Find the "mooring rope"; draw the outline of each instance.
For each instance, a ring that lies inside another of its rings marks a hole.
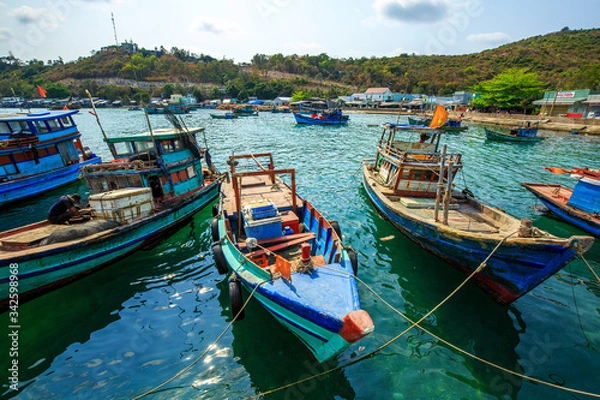
[[[372,288],[355,275],[354,278],[364,286],[380,300],[385,305],[412,324],[406,329],[398,335],[372,351],[366,354],[344,364],[300,380],[249,397],[246,399],[252,399],[274,393],[329,374],[357,363],[374,355],[400,338],[412,329],[416,327],[450,348],[466,356],[511,375],[536,383],[572,393],[584,395],[596,398],[600,398],[600,394],[593,393],[566,387],[521,374],[484,359],[461,348],[443,339],[420,325],[421,322],[427,318],[460,290],[475,274],[483,269],[490,258],[504,242],[504,241],[517,232],[513,232],[501,240],[484,261],[454,290],[433,309],[415,322],[390,304],[385,300]],[[349,273],[321,266],[319,267],[337,272],[341,274],[353,275]]]
[[[259,287],[265,283],[269,282],[271,280],[265,280],[256,285],[243,305],[238,313],[234,316],[229,324],[225,328],[217,338],[217,339],[210,344],[200,356],[196,358],[193,362],[181,370],[172,377],[155,387],[138,396],[133,398],[133,400],[138,400],[156,392],[182,375],[189,370],[195,365],[211,350],[212,350],[233,324],[236,320],[239,315],[243,312],[249,302],[252,298]]]
[[[591,266],[583,256],[583,254],[580,254],[581,259],[582,259],[590,271],[599,283],[600,283],[600,278],[596,273]]]

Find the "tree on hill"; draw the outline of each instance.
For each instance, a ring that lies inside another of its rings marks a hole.
[[[535,72],[530,72],[526,69],[509,68],[492,79],[481,83],[474,86],[473,89],[482,95],[473,100],[472,105],[475,107],[494,107],[505,110],[509,110],[518,109],[525,110],[532,107],[531,103],[542,97],[544,84],[539,81]]]

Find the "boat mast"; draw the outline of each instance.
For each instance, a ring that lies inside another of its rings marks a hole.
[[[112,155],[114,159],[117,159],[117,156],[116,151],[113,144],[108,142],[108,138],[103,128],[97,113],[97,111],[91,95],[89,91],[86,89],[85,91],[90,101],[93,111],[93,113],[99,126],[105,142],[107,143]]]
[[[447,146],[444,145],[440,162],[440,170],[437,177],[439,177],[436,192],[436,196],[434,212],[434,221],[438,222],[439,210],[440,202],[442,194],[442,191],[444,187],[444,168],[445,164],[446,150]]]

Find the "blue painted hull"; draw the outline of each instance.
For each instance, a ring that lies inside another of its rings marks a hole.
[[[313,118],[306,114],[294,113],[295,121],[296,119],[297,124],[320,125],[342,125],[347,123],[348,119],[341,116],[336,116],[329,118],[321,119]]]
[[[486,129],[485,128],[486,139],[490,140],[501,141],[515,142],[526,143],[535,143],[543,140],[543,137],[533,136],[518,136],[506,134]]]
[[[519,238],[511,238],[501,245],[487,262],[486,267],[474,276],[475,281],[497,301],[502,304],[509,304],[528,292],[550,277],[578,255],[574,248],[576,243],[571,243],[568,239],[542,240]],[[390,208],[367,183],[366,168],[364,168],[363,186],[378,212],[406,236],[427,250],[468,274],[472,273],[490,254],[499,242],[498,238],[484,238],[480,236],[461,234],[455,230],[445,228],[441,226],[424,222],[408,214],[401,214]]]
[[[65,284],[81,276],[85,275],[150,243],[161,239],[175,228],[190,218],[198,211],[217,197],[220,183],[215,182],[190,195],[175,206],[140,220],[97,234],[72,241],[15,252],[0,252],[0,283],[5,286],[9,280],[9,264],[17,263],[19,270],[19,292],[20,300],[31,298]],[[5,305],[7,293],[2,293],[1,305]]]
[[[529,185],[535,186],[532,184],[523,183],[522,185],[524,186],[538,198],[549,210],[560,218],[569,223],[597,237],[600,237],[600,219],[594,217],[591,213],[587,213],[555,200],[535,190],[535,188]],[[561,187],[566,190],[568,188]]]
[[[101,162],[100,157],[94,157],[80,163],[67,166],[43,173],[11,181],[0,183],[0,206],[5,204],[37,195],[46,192],[75,181],[80,178],[80,167],[86,165],[96,164]]]

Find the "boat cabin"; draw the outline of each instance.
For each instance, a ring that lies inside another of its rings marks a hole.
[[[390,189],[392,194],[399,197],[419,197],[432,198],[436,197],[440,173],[445,177],[450,173],[454,176],[462,167],[460,154],[446,154],[439,151],[439,144],[441,136],[441,131],[425,128],[416,128],[412,126],[393,124],[386,124],[378,144],[377,151],[376,166],[381,183]],[[397,140],[398,134],[402,134],[401,138]]]
[[[0,181],[8,181],[42,173],[48,171],[79,163],[82,160],[87,160],[94,156],[88,148],[84,148],[80,139],[81,135],[72,117],[78,110],[65,110],[63,111],[46,111],[24,114],[10,114],[0,116]]]
[[[205,152],[197,146],[195,134],[204,128],[194,128],[187,132],[174,129],[164,129],[118,138],[108,138],[108,144],[115,157],[114,162],[85,167],[84,174],[92,194],[121,189],[146,187],[151,189],[154,200],[162,200],[183,195],[200,187],[204,184],[204,174],[209,171],[203,171],[201,161]]]

